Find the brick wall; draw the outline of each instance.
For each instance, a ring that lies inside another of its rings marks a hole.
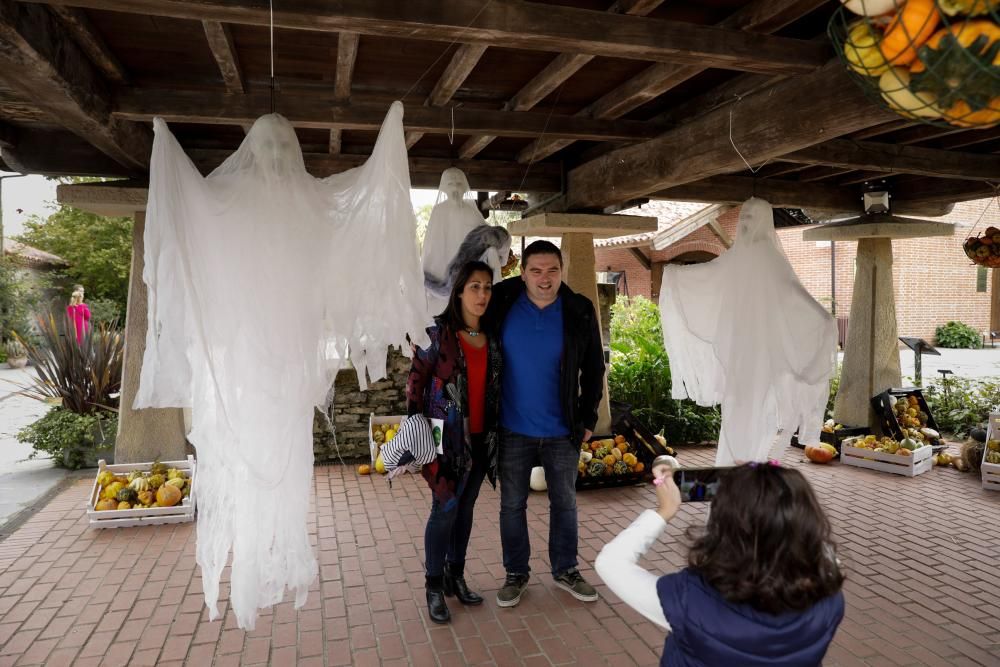
[[[935,327],[951,320],[961,321],[979,330],[989,328],[991,280],[987,279],[987,292],[976,292],[978,268],[965,257],[961,244],[973,230],[978,234],[989,225],[1000,227],[1000,208],[994,200],[978,200],[957,204],[951,214],[936,219],[957,225],[954,237],[894,240],[894,279],[899,335],[919,336],[933,342]],[[804,286],[824,306],[831,309],[831,247],[829,243],[803,242],[801,227],[777,230],[785,252]],[[596,248],[596,271],[626,271],[629,294],[658,299],[659,284],[651,285],[653,272],[646,269],[626,248]],[[724,246],[708,227],[703,227],[664,250],[651,253],[648,245],[641,249],[655,263],[669,262],[689,252],[706,252],[717,255],[724,251]],[[836,315],[846,317],[850,312],[856,250],[856,242],[839,242],[835,244],[836,268]],[[738,210],[734,209],[718,218],[721,225],[731,238],[735,236]]]
[[[990,314],[990,280],[985,292],[976,292],[978,268],[970,263],[960,245],[975,228],[976,235],[989,225],[1000,226],[1000,208],[989,199],[958,203],[951,214],[935,219],[957,225],[954,236],[895,240],[893,244],[894,263],[893,267],[898,329],[900,335],[921,337],[933,342],[936,327],[950,320],[960,321],[979,330],[988,330]],[[831,273],[830,243],[804,242],[801,237],[802,229],[780,229],[778,233],[790,262],[804,285],[816,299],[829,308],[831,299],[830,279]],[[848,316],[851,303],[856,246],[855,242],[838,242],[835,247],[837,292],[836,297],[837,316]]]

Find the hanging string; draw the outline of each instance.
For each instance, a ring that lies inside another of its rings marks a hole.
[[[755,169],[750,164],[736,145],[733,136],[733,113],[735,105],[737,104],[742,100],[742,96],[736,95],[736,103],[730,108],[729,115],[729,139],[732,146],[741,159],[752,174],[756,174],[761,169],[770,161],[770,157]]]
[[[476,14],[468,24],[461,29],[455,39],[451,41],[441,53],[423,72],[402,97],[400,101],[405,102],[407,97],[444,56],[449,51],[450,47],[459,42],[462,35],[466,31],[472,26],[483,12],[492,4],[493,0],[488,0]]]
[[[454,145],[454,138],[455,126],[454,115],[455,105],[451,105],[451,123],[450,130],[448,136],[450,145]]]
[[[534,142],[536,146],[541,144],[545,136],[549,122],[558,104],[565,82],[557,88],[555,98],[547,116],[541,133],[538,138]],[[526,165],[521,181],[518,187],[518,191],[522,191],[526,179],[532,165],[536,162],[535,158],[537,150],[532,153],[531,158]]]
[[[1000,183],[996,183],[987,182],[986,184],[993,188],[994,192],[993,198],[988,199],[986,205],[975,222],[970,229],[968,236],[971,237],[975,235],[975,232],[987,212],[995,202],[1000,210]]]
[[[273,4],[273,0],[269,0],[269,30],[270,52],[270,113],[275,113],[275,75],[274,52],[274,27]]]

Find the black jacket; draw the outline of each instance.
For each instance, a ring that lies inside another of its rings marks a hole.
[[[587,297],[574,292],[564,284],[558,289],[562,302],[564,337],[560,389],[560,398],[564,417],[571,430],[571,441],[577,444],[582,443],[584,430],[594,430],[598,417],[598,408],[603,392],[603,378],[605,371],[604,355],[600,329],[594,305]],[[513,304],[525,290],[525,284],[520,277],[513,277],[494,285],[490,302],[485,318],[485,325],[492,336],[500,340],[501,326]],[[506,350],[506,354],[516,354],[516,351]]]

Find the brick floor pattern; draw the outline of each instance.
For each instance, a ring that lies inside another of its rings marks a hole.
[[[228,582],[223,583],[220,606],[224,619],[209,623],[194,557],[194,524],[96,531],[89,529],[83,512],[89,484],[83,481],[63,492],[0,544],[0,667],[7,665],[193,665],[382,665],[443,666],[657,665],[664,634],[606,591],[591,568],[598,549],[654,502],[652,486],[596,490],[579,493],[581,570],[603,594],[593,605],[577,602],[552,584],[547,558],[548,504],[544,494],[533,494],[529,503],[533,577],[519,607],[499,610],[493,598],[504,575],[498,528],[498,493],[486,484],[479,499],[466,576],[488,599],[482,607],[462,608],[452,599],[453,623],[442,627],[429,622],[423,597],[423,532],[430,495],[420,477],[408,476],[388,487],[383,477],[358,477],[353,467],[317,467],[310,529],[321,570],[305,607],[297,612],[289,601],[262,612],[253,632],[240,631],[227,607]],[[804,462],[800,451],[777,445],[774,453],[806,472],[832,518],[847,571],[847,614],[827,656],[826,665],[1000,665],[1000,493],[982,491],[977,475],[939,468],[913,479],[838,465],[820,466]],[[684,528],[705,519],[704,505],[686,504],[645,562],[654,571],[670,572],[685,564]],[[687,464],[711,464],[715,450],[686,447],[679,455]]]

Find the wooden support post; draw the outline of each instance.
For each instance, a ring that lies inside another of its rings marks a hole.
[[[901,386],[901,374],[897,337],[897,325],[892,275],[892,242],[890,238],[863,238],[858,241],[855,278],[848,334],[839,388],[835,403],[834,420],[844,425],[877,427],[877,421],[870,404],[871,397],[891,387]]]
[[[564,261],[564,280],[571,289],[587,297],[594,305],[599,328],[601,325],[595,266],[594,237],[592,233],[575,232],[563,234],[561,245]],[[609,434],[611,425],[609,397],[607,381],[607,374],[605,372],[603,393],[598,412],[598,418],[595,433],[600,435]]]
[[[990,331],[1000,331],[1000,269],[994,268],[991,271],[991,288]]]
[[[140,372],[145,349],[147,326],[147,289],[142,280],[144,261],[144,240],[145,212],[135,212],[134,219],[132,253],[126,321],[124,362],[119,417],[119,428],[116,441],[115,463],[128,463],[152,461],[157,458],[161,460],[176,460],[185,458],[187,451],[183,410],[175,408],[133,410],[132,405],[139,386]]]

